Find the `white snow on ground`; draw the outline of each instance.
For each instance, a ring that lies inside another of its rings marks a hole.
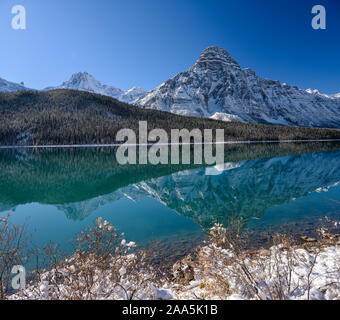
[[[268,249],[262,249],[255,251],[244,250],[237,235],[230,237],[230,232],[220,224],[216,224],[210,231],[211,242],[199,249],[195,261],[189,256],[173,265],[173,275],[160,275],[147,261],[147,253],[143,250],[130,252],[137,245],[133,242],[128,242],[118,235],[115,228],[102,218],[98,218],[96,228],[78,237],[75,252],[70,258],[57,262],[52,269],[37,273],[37,280],[29,285],[23,290],[9,296],[9,300],[27,299],[32,300],[47,300],[51,299],[64,300],[74,299],[95,300],[147,300],[164,299],[195,300],[219,299],[260,300],[273,299],[288,300],[292,299],[303,300],[340,300],[340,234],[330,234],[325,227],[318,230],[323,239],[319,241],[311,238],[303,237],[304,245],[296,245],[287,237],[275,237],[275,245]],[[340,222],[327,220],[337,228]],[[55,255],[48,255],[49,260],[53,262]],[[107,242],[114,244],[117,239],[118,244],[107,246]],[[114,251],[114,255],[107,254]]]
[[[209,270],[209,274],[215,277],[207,277],[204,271],[196,269],[196,279],[185,286],[169,282],[158,287],[150,280],[141,290],[134,279],[130,279],[124,266],[119,270],[121,281],[118,285],[111,284],[107,275],[101,274],[96,275],[93,290],[97,299],[109,299],[126,300],[126,289],[132,290],[140,289],[134,299],[150,300],[154,299],[171,300],[181,300],[185,299],[192,300],[202,299],[215,300],[225,299],[230,300],[272,299],[269,293],[279,282],[283,281],[283,293],[286,299],[306,300],[308,298],[314,300],[340,300],[340,249],[339,244],[325,248],[318,254],[299,248],[293,249],[293,259],[287,257],[282,246],[272,247],[269,255],[261,256],[258,263],[254,260],[246,259],[245,264],[254,277],[257,284],[258,296],[251,295],[244,282],[236,271],[240,269],[240,265],[229,264],[228,260],[234,258],[229,250],[219,248],[212,244],[202,248],[202,253],[206,255],[208,263],[204,269]],[[24,294],[16,294],[9,297],[10,300],[23,299],[51,299],[50,292],[56,291],[47,280],[53,271],[44,274],[39,285],[27,287]],[[66,299],[69,293],[69,286],[59,285],[58,289],[59,295],[58,299]],[[290,289],[286,286],[286,277],[289,273],[288,264],[292,265]],[[226,289],[221,286],[216,279],[225,279]],[[67,276],[72,267],[67,270],[59,270],[59,272]],[[133,255],[127,255],[126,260],[133,259]],[[146,273],[143,277],[149,277]]]
[[[71,265],[68,269],[58,269],[58,271],[52,270],[41,275],[41,280],[37,285],[28,287],[23,291],[12,295],[7,298],[10,300],[60,300],[79,299],[80,294],[84,300],[129,300],[131,292],[135,290],[134,300],[149,300],[155,298],[156,291],[150,280],[148,285],[142,284],[142,280],[138,283],[134,277],[129,278],[127,271],[129,260],[133,260],[135,258],[132,254],[126,257],[126,267],[122,266],[118,272],[119,282],[113,282],[111,279],[112,276],[109,271],[104,273],[102,272],[96,272],[91,287],[91,294],[89,295],[84,288],[86,288],[86,284],[82,282],[79,286],[74,283],[78,281],[70,275],[76,271],[76,267]],[[56,286],[54,282],[56,278],[61,276],[68,278],[68,284],[66,285],[62,283]],[[51,283],[51,277],[54,277],[53,283]],[[145,274],[143,275],[146,279],[149,276]]]
[[[227,259],[231,254],[229,251],[208,246],[203,249],[212,262],[206,266],[207,269],[211,268],[209,273],[215,273],[216,277],[228,279],[228,292],[225,290],[211,289],[216,285],[216,278],[213,277],[209,278],[205,277],[201,270],[196,270],[196,274],[197,280],[191,282],[188,286],[182,287],[168,287],[165,291],[176,299],[205,299],[218,300],[222,299],[235,300],[271,299],[268,288],[272,288],[279,283],[278,273],[282,277],[281,281],[286,281],[282,279],[287,272],[288,263],[284,254],[280,253],[279,266],[277,271],[274,267],[277,261],[277,255],[280,248],[275,247],[271,248],[271,254],[258,264],[254,263],[254,260],[247,260],[246,264],[253,275],[257,276],[258,285],[256,287],[259,293],[258,297],[247,294],[247,289],[244,282],[235,277],[235,270],[239,270],[240,266],[232,265],[226,265],[223,259]],[[287,299],[298,300],[306,300],[308,297],[308,282],[310,281],[310,287],[309,298],[313,300],[336,300],[340,299],[340,248],[338,245],[326,248],[318,256],[303,249],[296,249],[295,252],[299,260],[295,260],[292,270],[291,290],[285,287],[284,293]],[[316,258],[315,265],[312,271],[311,266]],[[216,259],[216,249],[220,253]],[[309,279],[307,274],[311,273]],[[214,252],[214,257],[210,256]]]

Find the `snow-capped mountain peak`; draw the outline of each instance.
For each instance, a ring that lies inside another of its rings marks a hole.
[[[328,96],[312,90],[306,91],[284,83],[258,77],[252,69],[248,68],[242,69],[226,50],[215,46],[205,49],[192,67],[168,80],[136,101],[135,104],[142,107],[166,111],[182,115],[220,118],[220,114],[229,115],[225,119],[229,122],[231,118],[246,122],[252,122],[287,125],[294,125],[314,127],[340,127],[340,100],[334,96]]]
[[[117,99],[125,92],[120,89],[110,86],[103,85],[90,74],[87,72],[80,72],[73,74],[69,80],[64,82],[60,86],[47,88],[44,90],[65,89],[85,91],[96,93],[113,97]]]
[[[73,74],[70,79],[70,80],[63,83],[62,86],[72,86],[76,89],[78,90],[82,89],[87,90],[91,90],[102,87],[101,83],[98,81],[91,75],[87,72],[79,72],[74,74]]]
[[[99,94],[109,96],[124,102],[129,103],[133,103],[137,99],[146,94],[141,88],[135,87],[129,90],[125,90],[114,87],[113,86],[103,85],[90,74],[87,72],[78,72],[71,76],[70,80],[63,82],[60,86],[54,87],[49,87],[44,90],[67,89],[85,91]]]
[[[310,89],[307,89],[306,92],[310,94],[317,95],[327,98],[332,99],[339,99],[340,97],[340,93],[336,94],[329,95],[327,94],[320,93],[319,90],[315,89],[314,90]]]
[[[204,67],[202,68],[212,67],[220,65],[236,67],[236,68],[240,68],[239,64],[235,61],[225,49],[220,48],[216,46],[212,46],[204,50],[198,59],[195,65],[197,67]]]

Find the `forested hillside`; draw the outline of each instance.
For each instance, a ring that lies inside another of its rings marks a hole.
[[[277,126],[231,122],[230,123],[201,118],[186,117],[155,110],[143,109],[120,102],[112,98],[91,93],[71,90],[55,90],[42,92],[32,91],[24,91],[0,94],[0,112],[1,116],[0,129],[0,145],[40,145],[63,144],[106,144],[115,143],[115,137],[118,130],[124,128],[133,129],[138,134],[139,121],[148,121],[149,130],[156,128],[165,129],[169,134],[171,129],[180,129],[185,128],[189,130],[196,128],[203,129],[225,129],[225,140],[255,140],[320,139],[340,139],[340,130],[322,129],[315,129],[299,127]]]

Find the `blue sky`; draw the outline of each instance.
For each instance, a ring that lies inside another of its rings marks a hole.
[[[304,89],[311,88],[327,93],[340,93],[340,0],[274,0],[96,0],[0,0],[0,77],[15,82],[24,81],[26,86],[39,89],[53,85],[57,85],[66,80],[74,73],[80,71],[88,71],[103,83],[127,89],[135,85],[148,89],[155,87],[169,78],[193,65],[203,49],[214,44],[224,48],[244,67],[250,67],[260,76],[298,86]],[[17,4],[25,5],[27,13],[27,30],[12,30],[11,25],[11,7]],[[312,15],[311,10],[315,4],[325,5],[327,12],[327,30],[314,30],[311,26]]]

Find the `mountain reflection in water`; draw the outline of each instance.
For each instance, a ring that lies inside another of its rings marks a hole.
[[[340,143],[276,143],[272,144],[258,144],[226,145],[225,164],[215,168],[191,165],[129,165],[121,166],[116,163],[113,148],[57,149],[0,149],[0,212],[22,210],[33,203],[51,207],[66,214],[65,224],[69,221],[81,223],[90,217],[95,217],[99,209],[127,199],[132,200],[141,206],[140,219],[143,219],[143,199],[150,198],[180,216],[188,218],[205,231],[216,222],[227,225],[230,217],[243,217],[247,222],[253,218],[260,218],[271,208],[287,204],[296,199],[301,199],[318,190],[327,190],[340,183]],[[122,209],[129,218],[128,207]],[[156,205],[147,210],[158,210]],[[154,219],[146,214],[145,219]],[[175,236],[176,231],[167,232]],[[112,212],[112,224],[115,218]],[[182,223],[178,220],[174,225]]]

